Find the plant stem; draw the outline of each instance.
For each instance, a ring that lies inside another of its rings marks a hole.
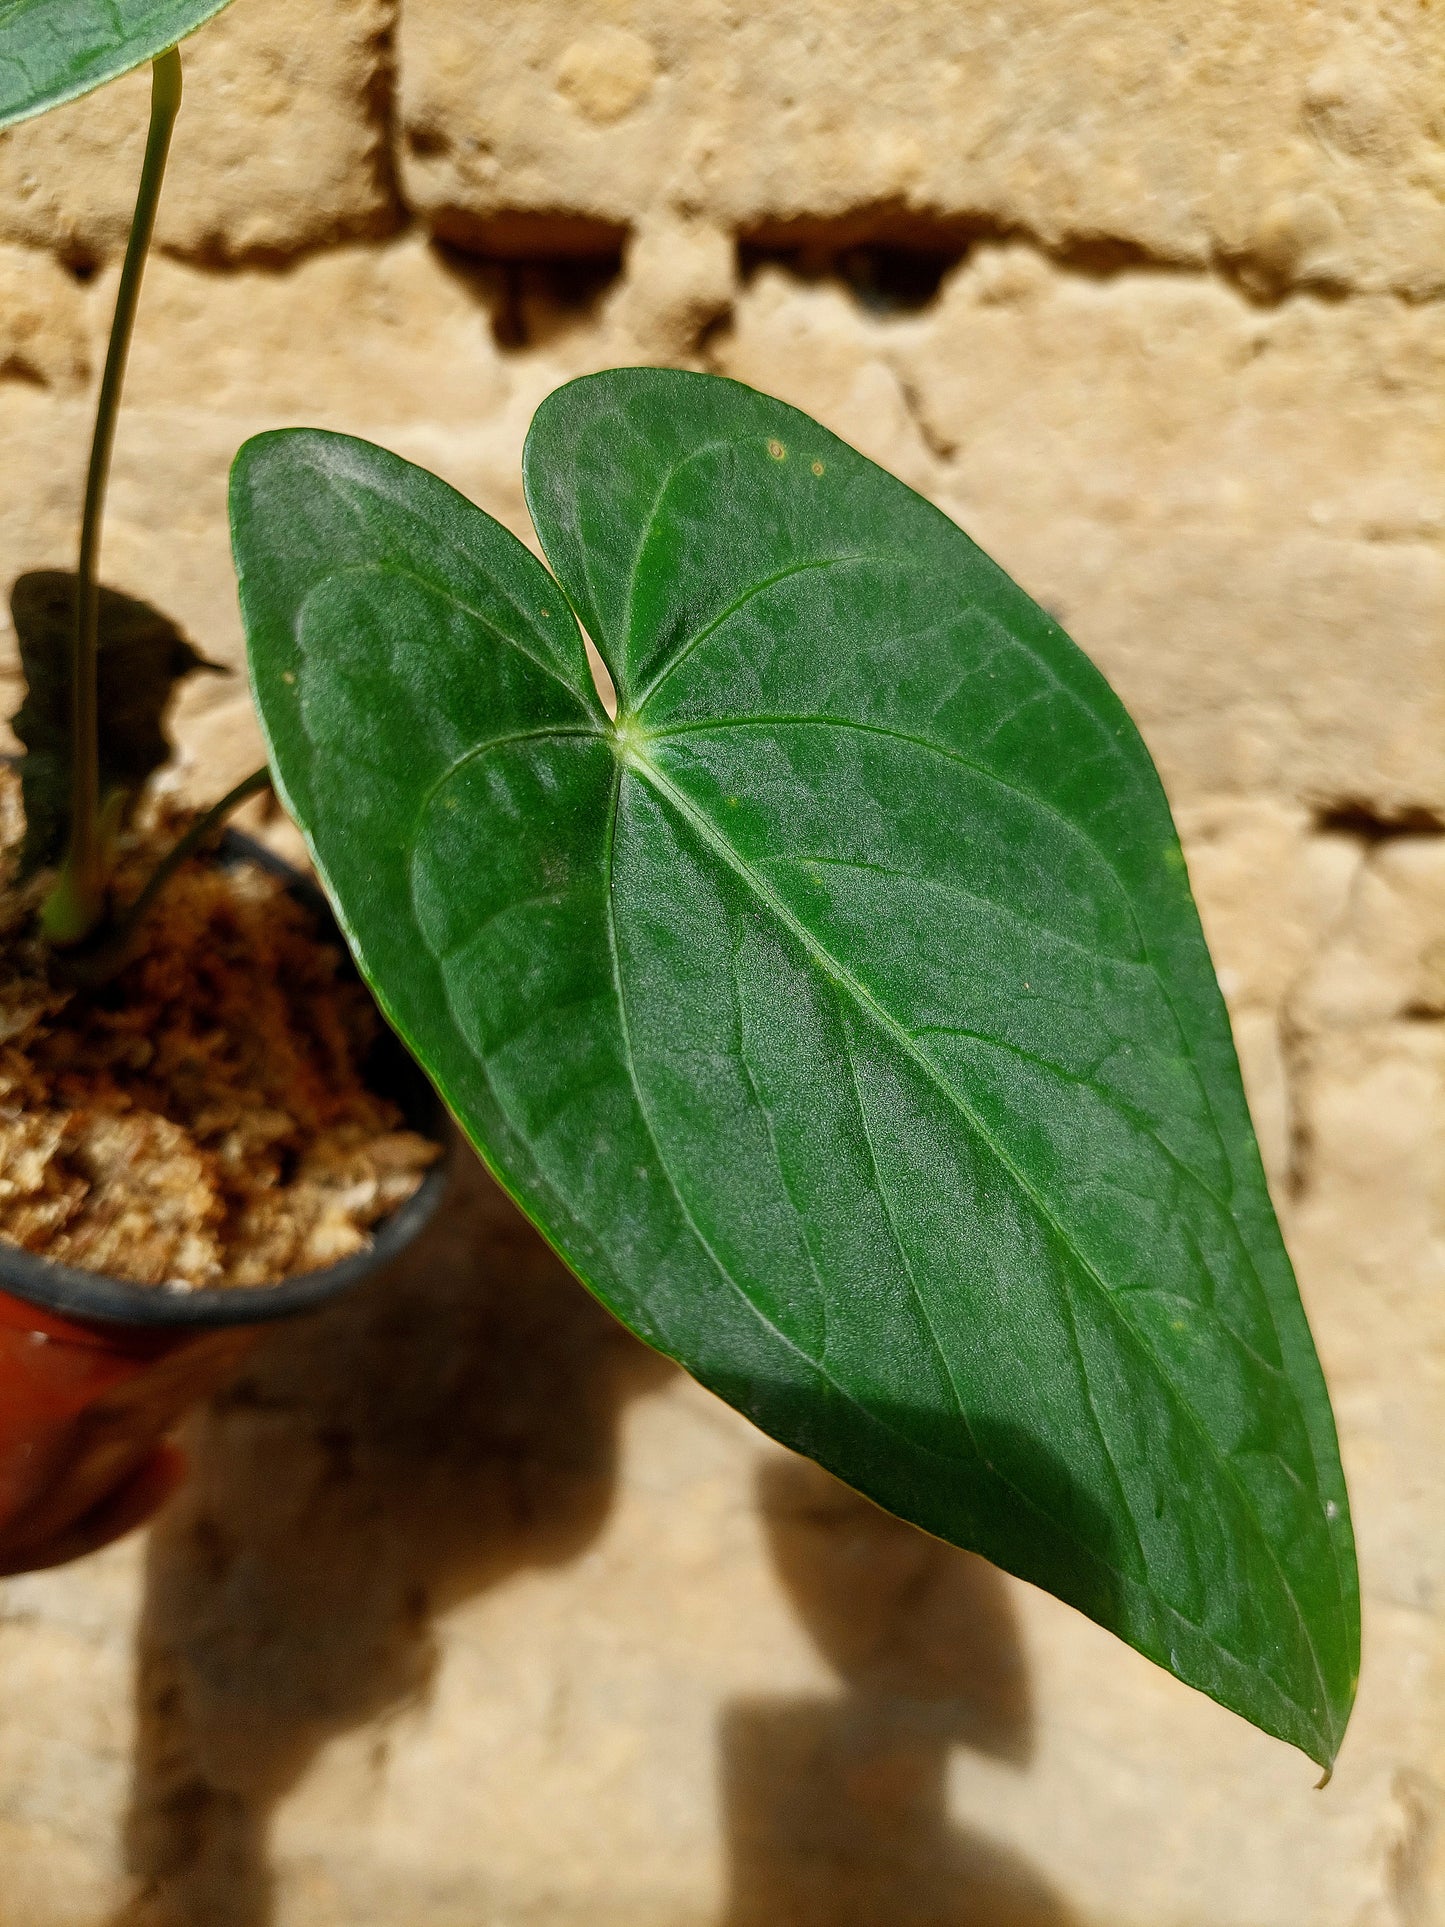
[[[235,808],[270,784],[270,769],[263,766],[246,776],[191,825],[153,871],[141,890],[97,948],[76,959],[69,973],[76,981],[89,985],[104,981],[124,964],[132,939],[147,913],[181,864],[197,851]]]
[[[42,912],[42,929],[53,942],[81,942],[103,915],[109,858],[102,832],[99,786],[98,661],[98,557],[104,505],[120,399],[145,262],[154,229],[158,201],[182,89],[180,54],[174,47],[154,59],[150,127],[132,224],[120,280],[99,397],[84,499],[76,591],[76,622],[73,640],[71,703],[71,819],[69,843],[63,866]]]

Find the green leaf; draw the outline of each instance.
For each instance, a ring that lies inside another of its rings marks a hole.
[[[11,611],[28,692],[11,725],[27,752],[20,767],[27,834],[20,859],[22,876],[61,860],[70,831],[71,654],[75,620],[76,575],[68,571],[38,571],[19,576],[11,593]],[[149,777],[169,759],[171,748],[164,725],[176,683],[197,670],[227,673],[204,659],[169,618],[144,602],[103,586],[100,591],[98,636],[99,764],[101,798],[121,798],[124,816]]]
[[[1159,780],[1124,709],[1065,634],[942,514],[803,415],[734,383],[676,372],[623,370],[571,383],[543,403],[526,444],[527,499],[553,574],[441,481],[366,443],[307,430],[260,437],[241,450],[232,487],[233,530],[255,687],[276,771],[370,982],[494,1172],[588,1285],[631,1327],[770,1432],[899,1514],[1053,1591],[1224,1704],[1328,1763],[1342,1736],[1358,1669],[1357,1590],[1348,1512],[1328,1401],[1259,1164],[1228,1028]],[[574,610],[612,671],[622,706],[614,729],[593,694]]]
[[[86,93],[166,51],[228,5],[230,0],[0,0],[0,127],[29,118]]]

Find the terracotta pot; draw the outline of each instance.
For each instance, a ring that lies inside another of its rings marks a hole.
[[[188,1409],[218,1388],[271,1322],[312,1311],[386,1265],[414,1238],[436,1208],[447,1177],[443,1159],[427,1173],[418,1191],[379,1226],[368,1249],[321,1269],[295,1275],[273,1286],[173,1293],[74,1268],[0,1241],[0,1573],[56,1562],[119,1535],[163,1497],[175,1475],[147,1477],[163,1441]],[[409,1127],[441,1143],[446,1113],[428,1081],[390,1029],[383,1029],[367,1073],[370,1086],[397,1103]],[[254,860],[287,877],[292,891],[311,905],[326,906],[317,887],[250,840],[231,833],[221,845],[220,861]],[[123,1498],[128,1488],[138,1496],[129,1511]]]

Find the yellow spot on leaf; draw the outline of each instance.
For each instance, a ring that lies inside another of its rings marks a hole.
[[[814,460],[811,466],[811,470],[814,476],[821,477],[825,471],[825,464],[820,460]]]
[[[773,459],[781,461],[786,457],[786,446],[776,438],[768,440],[768,453]]]

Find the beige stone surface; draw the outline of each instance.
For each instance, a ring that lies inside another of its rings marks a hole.
[[[82,385],[90,371],[90,344],[85,297],[72,278],[48,254],[0,245],[0,379],[28,383],[62,392]]]
[[[1445,620],[1445,310],[1377,296],[1331,304],[1306,295],[1260,310],[1209,277],[1124,273],[1104,280],[1056,271],[1030,246],[983,249],[944,282],[937,300],[918,317],[869,314],[831,279],[808,284],[772,267],[753,280],[714,352],[723,370],[797,400],[937,499],[1056,614],[1109,674],[1144,729],[1175,799],[1229,792],[1283,794],[1319,805],[1358,800],[1389,811],[1437,801],[1445,765],[1445,689],[1439,640]]]
[[[248,257],[278,257],[395,226],[397,212],[392,181],[386,106],[393,6],[386,0],[239,0],[186,42],[183,52],[184,94],[156,236],[161,247],[216,262]],[[59,250],[81,264],[115,253],[125,245],[149,115],[149,75],[147,69],[124,77],[79,101],[0,133],[0,239]]]
[[[409,201],[453,236],[505,235],[510,216],[552,210],[641,227],[671,209],[753,229],[847,218],[856,230],[926,234],[930,225],[1031,233],[1049,249],[1107,261],[1112,250],[1226,273],[1261,291],[1304,285],[1435,295],[1445,284],[1445,152],[1439,115],[1445,71],[1445,25],[1436,7],[1405,0],[1307,8],[1275,0],[1137,0],[1004,0],[992,6],[939,6],[935,0],[768,0],[745,6],[731,0],[517,0],[495,10],[456,0],[405,0],[399,26],[402,171]]]
[[[246,434],[300,420],[368,435],[438,472],[528,537],[517,464],[531,410],[558,381],[613,362],[670,361],[732,373],[806,407],[940,503],[1062,618],[1125,695],[1161,765],[1232,1014],[1263,1148],[1333,1391],[1362,1550],[1367,1651],[1359,1708],[1332,1787],[1314,1794],[1311,1769],[1056,1604],[882,1519],[620,1335],[471,1168],[446,1219],[399,1271],[317,1323],[279,1332],[193,1433],[194,1477],[155,1531],[65,1571],[0,1582],[0,1927],[1298,1927],[1431,1927],[1445,1912],[1445,340],[1438,6],[1011,0],[989,8],[908,4],[401,0],[396,100],[377,0],[237,0],[188,55],[188,100],[135,344],[104,547],[106,578],[156,601],[237,673],[185,692],[177,782],[210,796],[256,761],[225,526],[226,468]],[[67,562],[145,87],[132,81],[0,141],[0,577]],[[410,227],[396,228],[386,150],[393,128]],[[0,632],[0,698],[16,691],[10,639]]]

